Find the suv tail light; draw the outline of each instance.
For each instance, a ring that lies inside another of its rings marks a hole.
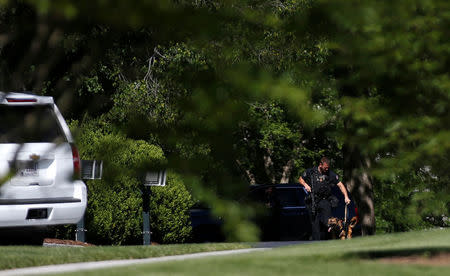
[[[79,153],[77,148],[75,145],[71,144],[72,153],[73,159],[74,173],[74,178],[79,179],[81,178],[81,163]]]

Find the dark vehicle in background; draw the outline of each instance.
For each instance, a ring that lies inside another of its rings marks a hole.
[[[311,235],[311,226],[308,211],[305,204],[305,198],[307,193],[303,187],[296,183],[294,184],[262,185],[250,185],[249,200],[260,206],[259,210],[261,210],[258,215],[256,221],[262,232],[262,240],[309,240]],[[333,187],[332,193],[339,201],[338,206],[332,209],[333,216],[343,219],[345,218],[345,205],[344,198],[338,187]],[[347,221],[357,214],[353,200],[348,206]],[[358,235],[359,229],[358,225],[354,230],[354,235]]]
[[[305,205],[305,198],[307,194],[303,187],[296,183],[294,184],[260,185],[251,185],[248,194],[241,199],[241,203],[253,205],[258,210],[253,222],[260,227],[262,233],[261,238],[264,241],[310,240],[311,232],[311,226],[308,211]],[[221,232],[222,220],[213,216],[208,208],[196,208],[191,210],[191,222],[193,229],[194,242],[219,241],[223,241],[224,237],[223,233]],[[338,187],[333,187],[332,193],[339,201],[338,206],[332,210],[334,217],[344,219],[345,215],[345,205],[344,198]],[[348,207],[347,220],[357,215],[355,206],[352,200]],[[354,229],[353,235],[359,235],[360,231],[359,223]]]
[[[286,240],[306,240],[310,237],[311,229],[308,214],[304,201],[305,193],[303,189],[297,184],[282,184],[278,185],[251,185],[247,200],[249,204],[255,204],[257,209],[257,214],[254,222],[260,227],[262,235],[261,239],[265,241]]]
[[[223,233],[222,228],[223,223],[222,219],[213,215],[211,209],[202,205],[198,204],[193,206],[190,210],[190,216],[192,231],[192,242],[198,243],[203,242],[221,242],[225,241],[225,237]]]

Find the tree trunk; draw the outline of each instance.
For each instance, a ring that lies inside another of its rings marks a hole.
[[[272,150],[266,149],[267,155],[264,155],[264,166],[266,174],[272,184],[276,184],[275,181],[276,181],[274,172],[273,163],[271,156],[272,152],[270,151]]]
[[[292,170],[294,164],[294,160],[292,159],[290,159],[283,168],[282,176],[280,182],[281,184],[285,184],[290,182],[289,181]]]
[[[248,169],[244,169],[243,168],[243,166],[241,162],[239,161],[241,160],[236,160],[236,162],[240,168],[243,169],[246,175],[251,185],[257,184],[256,183],[256,179],[253,173]]]
[[[358,209],[359,219],[363,236],[375,234],[376,227],[375,222],[374,202],[373,185],[372,180],[370,176],[369,171],[371,165],[370,160],[368,157],[362,155],[357,146],[353,145],[344,145],[344,177],[346,185],[352,195]]]

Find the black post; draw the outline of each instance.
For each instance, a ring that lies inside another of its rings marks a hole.
[[[149,213],[150,207],[150,201],[151,191],[149,186],[144,186],[142,193],[143,201],[143,245],[151,245],[151,241],[150,222],[150,217]]]

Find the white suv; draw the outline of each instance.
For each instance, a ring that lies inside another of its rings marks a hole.
[[[63,224],[74,224],[80,221],[86,209],[87,197],[86,186],[80,179],[80,172],[81,166],[78,151],[74,144],[69,128],[54,102],[52,97],[38,96],[30,94],[0,92],[0,228],[13,227],[41,226]]]

